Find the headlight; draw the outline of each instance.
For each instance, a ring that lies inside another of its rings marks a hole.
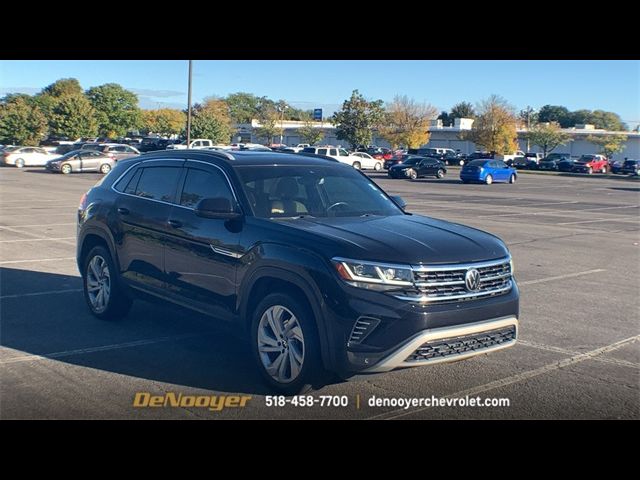
[[[413,286],[413,272],[409,266],[395,265],[370,262],[338,258],[334,258],[332,261],[338,273],[342,279],[351,285],[356,287],[380,290],[386,290],[390,287],[407,286]]]
[[[509,262],[510,267],[510,271],[512,276],[514,275],[514,264],[513,259],[511,256]]]

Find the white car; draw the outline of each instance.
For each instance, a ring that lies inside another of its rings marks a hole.
[[[45,166],[48,161],[57,157],[58,155],[48,153],[47,151],[39,147],[10,147],[3,150],[0,162],[5,165],[12,165],[18,168],[21,168],[27,166]]]
[[[346,149],[330,146],[323,147],[307,147],[303,149],[303,153],[313,153],[319,155],[327,156],[335,159],[342,163],[350,165],[357,169],[376,169],[376,162],[381,164],[379,168],[382,168],[382,161],[377,161],[368,155],[367,156],[372,160],[353,154],[349,154]],[[359,154],[364,152],[355,152]]]
[[[180,150],[189,148],[192,149],[202,149],[214,146],[213,140],[205,139],[194,139],[193,141],[192,139],[188,148],[186,140],[179,144],[171,144],[166,147],[167,150]]]
[[[380,171],[383,166],[383,162],[380,160],[374,158],[366,152],[356,152],[351,154],[352,157],[358,157],[363,160],[361,160],[361,169],[372,169],[376,171]]]

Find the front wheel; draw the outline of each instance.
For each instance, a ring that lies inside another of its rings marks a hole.
[[[410,169],[408,175],[411,180],[416,180],[418,177],[417,171],[413,169]]]
[[[109,252],[104,246],[95,246],[85,258],[83,272],[83,283],[85,300],[92,314],[103,320],[114,320],[126,316],[132,305],[131,299],[124,293],[120,285],[117,271]]]
[[[443,169],[438,169],[436,173],[436,178],[441,179],[445,176],[445,173]]]
[[[19,168],[23,168],[25,166],[25,162],[24,159],[20,158],[15,161],[15,167]]]
[[[491,185],[493,182],[493,178],[491,174],[487,175],[485,179],[485,183],[488,185]]]
[[[603,174],[606,174],[607,172],[606,166],[605,168],[604,166],[601,170],[602,175]]]
[[[509,181],[510,184],[514,184],[516,181],[516,176],[515,174],[511,174]]]
[[[67,164],[63,164],[61,168],[61,172],[64,174],[69,174],[72,172],[72,168],[71,165]]]
[[[357,169],[358,170],[362,169],[361,168],[361,166],[360,162],[354,162],[353,164],[353,168]]]
[[[592,167],[588,167],[587,172],[587,174],[591,175],[593,172],[593,171]]]
[[[375,164],[374,169],[376,171],[380,171],[382,168],[382,164],[378,162],[378,163]]]
[[[109,173],[111,169],[111,165],[107,164],[102,164],[100,167],[100,172],[104,174],[105,174]]]
[[[259,370],[267,385],[277,392],[292,396],[312,389],[313,381],[321,370],[320,351],[313,313],[308,306],[297,298],[283,293],[274,293],[265,297],[254,311],[251,329],[253,353]]]

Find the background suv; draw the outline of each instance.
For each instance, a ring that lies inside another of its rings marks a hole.
[[[284,153],[193,151],[159,152],[119,162],[110,174],[82,197],[78,211],[77,263],[83,278],[85,300],[92,313],[103,320],[126,316],[134,297],[167,301],[210,315],[213,319],[233,327],[248,338],[257,368],[268,385],[283,393],[295,393],[327,380],[326,370],[345,378],[358,373],[373,373],[462,359],[511,346],[517,339],[519,298],[508,249],[499,238],[475,229],[405,212],[402,199],[390,197],[366,176],[351,167],[326,158]]]

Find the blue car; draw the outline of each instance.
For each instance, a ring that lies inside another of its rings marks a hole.
[[[463,183],[478,182],[489,184],[496,182],[502,182],[515,183],[517,177],[517,173],[516,169],[506,165],[503,161],[490,159],[474,160],[463,166],[460,173],[460,177]]]

